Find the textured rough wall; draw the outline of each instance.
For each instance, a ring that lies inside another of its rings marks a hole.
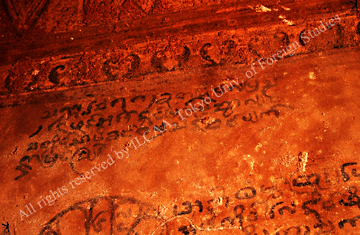
[[[359,81],[359,24],[357,6],[347,1],[289,1],[285,2],[229,1],[187,1],[177,2],[155,1],[20,1],[4,0],[1,5],[0,30],[2,59],[0,63],[0,117],[2,182],[1,206],[4,234],[259,234],[359,234],[357,221],[360,217],[360,200],[357,190],[359,180],[357,156],[360,128],[358,123],[360,86]]]

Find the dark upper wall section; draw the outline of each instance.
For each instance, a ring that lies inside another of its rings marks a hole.
[[[338,14],[342,20],[337,26],[330,29],[321,36],[314,38],[295,54],[300,54],[358,45],[360,30],[359,23],[354,6],[350,1],[339,0],[335,1],[185,1],[176,2],[152,0],[148,1],[132,0],[77,1],[43,0],[28,1],[24,0],[3,0],[0,5],[0,97],[3,101],[0,106],[11,105],[17,103],[11,101],[11,95],[30,94],[57,89],[68,89],[74,87],[104,82],[137,80],[141,81],[151,74],[164,74],[195,67],[232,66],[246,66],[262,57],[266,58],[295,41],[301,42],[299,37],[302,32],[319,27],[319,20],[328,20]]]

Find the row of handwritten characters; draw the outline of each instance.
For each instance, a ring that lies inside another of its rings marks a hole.
[[[126,102],[126,98],[117,98],[110,102],[111,107],[115,107],[117,102],[122,101],[121,108],[122,112],[117,114],[105,116],[100,113],[92,114],[90,119],[86,121],[80,120],[77,124],[73,122],[69,125],[70,131],[75,130],[82,132],[84,132],[83,127],[88,128],[93,127],[104,127],[106,123],[111,126],[115,119],[118,124],[122,120],[126,120],[126,124],[128,124],[131,118],[137,116],[137,122],[139,126],[143,126],[145,122],[150,126],[152,126],[153,122],[150,110],[149,109],[154,103],[161,104],[167,104],[167,108],[165,111],[162,106],[156,110],[153,115],[157,121],[165,118],[172,118],[176,116],[176,112],[173,111],[169,102],[171,99],[171,94],[165,93],[160,96],[169,96],[165,98],[157,100],[155,95],[153,95],[151,102],[143,111],[139,112],[135,110],[127,111]],[[77,120],[80,116],[90,115],[93,111],[93,105],[97,107],[94,110],[95,111],[104,112],[107,106],[105,102],[96,105],[97,101],[93,101],[87,107],[86,111],[81,112],[82,106],[78,104],[71,106],[64,107],[58,112],[63,114],[45,128],[50,131],[55,127],[60,132],[66,133],[67,131],[60,127],[65,126],[68,122],[62,121],[73,117]],[[237,98],[231,101],[224,101],[220,103],[213,99],[212,98],[213,108],[213,113],[222,112],[223,117],[226,118],[233,114],[233,109],[238,106],[240,106],[240,102]],[[205,94],[191,99],[185,102],[185,107],[189,107],[194,102],[204,99],[209,94]],[[261,119],[263,114],[268,114],[273,111],[278,118],[279,111],[274,109],[283,105],[273,105],[270,110],[260,113],[260,117]],[[52,113],[47,110],[41,118],[46,119],[59,115],[56,108]],[[138,96],[131,99],[132,104],[139,99],[145,101],[145,96]],[[253,99],[245,99],[245,105],[256,102],[259,105],[263,105]],[[43,126],[41,125],[36,132],[29,136],[33,137],[38,134],[43,130]],[[209,104],[205,104],[202,111],[212,110]],[[243,121],[250,121],[254,122],[250,113],[250,119],[243,116]],[[259,97],[257,94],[256,98],[258,101]],[[215,121],[219,124],[219,119]],[[228,124],[228,126],[233,126],[233,124]],[[138,130],[137,134],[141,134]],[[254,112],[257,120],[256,113]],[[197,117],[196,114],[193,116]]]
[[[333,232],[335,228],[331,221],[324,221],[321,215],[315,210],[308,206],[313,205],[317,205],[323,197],[314,186],[317,185],[317,188],[324,190],[328,188],[323,188],[319,185],[321,176],[315,173],[308,175],[301,175],[293,179],[291,183],[292,187],[310,187],[315,191],[311,194],[313,199],[304,202],[301,207],[306,215],[312,214],[317,222],[313,227],[319,229],[323,232]],[[216,216],[215,204],[224,204],[225,208],[229,208],[229,197],[225,197],[209,200],[204,203],[197,199],[194,203],[186,201],[179,205],[174,205],[173,210],[173,216],[179,216],[190,215],[193,221],[196,217],[196,213],[205,213],[204,218],[207,216],[206,221],[202,220],[199,226],[202,228],[207,225],[214,229]],[[230,226],[242,228],[244,222],[252,222],[258,220],[258,212],[254,209],[258,205],[263,204],[267,205],[268,201],[256,201],[251,204],[251,210],[245,219],[243,214],[245,207],[241,204],[234,207],[231,215],[222,218],[219,225],[222,227]],[[345,194],[338,192],[331,193],[329,200],[322,203],[323,209],[327,211],[333,210],[336,204],[347,207],[357,206],[360,210],[360,197],[357,193],[357,186],[349,186],[348,190],[348,195],[346,199],[342,198]],[[296,206],[294,202],[286,206],[284,201],[274,202],[266,208],[265,218],[270,219],[275,219],[276,210],[279,215],[284,215],[285,210],[289,214],[297,213]],[[240,200],[255,198],[256,194],[256,189],[252,187],[246,187],[239,190],[235,195],[235,199]],[[338,222],[339,229],[343,229],[347,223],[352,227],[356,227],[356,223],[360,218],[360,212],[359,215],[352,218],[343,219]],[[357,162],[344,163],[341,167],[341,172],[343,177],[343,181],[346,182],[350,180],[350,176],[346,171],[347,167],[357,165]],[[353,168],[350,174],[354,177],[360,177],[355,168]],[[288,234],[288,231],[296,228],[297,234],[300,234],[300,227],[292,227],[283,234]],[[308,226],[301,226],[305,229],[304,234],[309,234],[310,230]],[[339,200],[335,200],[335,196],[340,196]],[[276,198],[273,194],[272,198]]]
[[[105,128],[101,127],[96,128],[97,133],[91,138],[89,134],[74,132],[75,131],[69,132],[62,130],[64,133],[59,133],[54,136],[52,140],[48,140],[41,142],[30,142],[26,150],[28,153],[20,159],[19,163],[14,169],[22,173],[14,179],[17,180],[28,174],[32,167],[28,164],[35,158],[39,164],[44,168],[53,167],[58,160],[65,163],[77,150],[81,148],[82,144],[91,144],[91,139],[94,143],[92,149],[94,149],[93,153],[88,153],[91,155],[90,159],[95,159],[96,147],[104,145],[103,141],[114,141],[120,137],[132,137],[131,131],[139,135],[143,135],[150,127],[142,127],[138,128],[136,125],[132,125],[126,130],[121,131],[114,130],[107,132],[106,137],[104,132]],[[168,131],[173,132],[186,128],[187,128],[187,120],[183,120],[182,125],[179,121],[174,123],[178,126],[174,128],[167,130],[164,124],[155,127],[164,132]],[[205,129],[214,129],[211,124],[207,124]],[[197,124],[193,122],[193,126]]]
[[[256,225],[251,224],[250,225],[244,226],[240,231],[244,233],[246,235],[262,235],[260,234],[267,235],[273,234],[276,235],[288,235],[292,234],[301,235],[301,234],[306,235],[310,235],[311,233],[310,227],[306,225],[294,226],[289,227],[280,230],[278,229],[277,228],[275,232],[268,232],[269,228],[263,229],[259,229],[260,231],[261,232],[257,231]],[[191,226],[179,226],[178,231],[185,235],[195,235],[196,233],[196,229],[194,226],[190,225]],[[206,229],[208,230],[202,230],[205,231],[211,231],[211,229]]]
[[[323,187],[320,185],[321,177],[320,175],[316,173],[305,175],[300,175],[293,179],[291,183],[291,191],[296,192],[301,194],[307,192],[303,191],[297,191],[296,187],[297,188],[307,188],[311,190],[312,199],[303,203],[302,208],[306,214],[313,214],[318,222],[314,227],[322,229],[324,231],[324,227],[330,227],[329,231],[333,231],[335,228],[331,221],[324,221],[324,220],[318,211],[309,207],[311,205],[317,205],[321,200],[324,196],[318,191],[328,190],[330,187]],[[335,209],[337,205],[348,207],[357,206],[360,210],[360,198],[357,194],[357,188],[354,184],[353,186],[348,186],[347,193],[344,193],[338,190],[334,192],[329,194],[329,200],[322,202],[322,208],[326,211],[330,211]],[[340,170],[342,177],[343,181],[346,182],[350,180],[350,176],[347,172],[347,167],[357,165],[357,162],[351,162],[349,163],[345,163],[341,165]],[[348,219],[343,219],[337,223],[340,229],[344,228],[344,224],[349,223],[352,227],[356,227],[356,222],[360,217],[360,216],[352,218]],[[352,177],[360,177],[356,172],[355,168],[351,170]],[[347,199],[343,198],[347,196]]]
[[[53,112],[47,111],[42,115],[41,119],[47,119],[61,115],[61,116],[57,118],[55,122],[51,123],[48,127],[48,130],[50,130],[57,124],[61,123],[61,120],[69,119],[71,117],[77,119],[82,116],[86,116],[91,114],[91,118],[85,123],[87,123],[86,127],[94,126],[94,125],[98,127],[103,125],[107,121],[110,127],[114,115],[110,115],[105,119],[103,115],[99,113],[95,114],[92,114],[94,112],[105,112],[108,106],[106,100],[105,101],[97,104],[97,101],[93,101],[89,103],[85,111],[81,112],[83,107],[79,104],[77,104],[72,106],[64,107],[58,111],[56,108]],[[143,111],[139,112],[135,110],[127,111],[127,103],[125,98],[117,98],[110,102],[110,106],[117,109],[116,104],[121,101],[121,106],[120,108],[122,112],[116,115],[116,121],[120,122],[122,118],[126,119],[128,124],[132,114],[139,116],[139,120],[143,123],[147,120],[152,123],[151,119],[146,115],[150,114],[149,109],[155,104],[167,104],[168,110],[172,110],[169,102],[171,99],[171,94],[167,93],[160,94],[161,99],[157,99],[155,95],[153,95],[151,101]],[[147,97],[143,96],[137,96],[133,98],[132,97],[131,102],[134,103],[138,100],[140,100],[144,103]],[[72,129],[78,130],[81,129],[85,122],[81,121],[75,127],[75,123],[71,124]],[[155,119],[161,119],[161,117],[157,117],[155,113]],[[95,118],[99,121],[95,124]],[[136,105],[139,106],[138,102]]]
[[[106,117],[102,114],[92,114],[90,119],[86,120],[86,126],[83,120],[79,120],[78,124],[72,123],[70,125],[71,130],[76,130],[81,131],[84,126],[87,128],[93,127],[103,127],[106,122],[111,127],[114,118],[118,124],[122,120],[126,120],[126,124],[128,124],[132,116],[137,115],[137,121],[141,127],[146,122],[150,127],[154,124],[151,116],[151,112],[147,109],[151,108],[152,103],[143,111],[139,113],[135,110],[127,111],[126,106],[125,99],[123,98],[122,108],[121,106],[122,112],[116,115],[116,120],[113,115],[109,115]],[[223,117],[227,118],[234,113],[234,108],[240,105],[240,100],[235,99],[230,101],[224,101],[218,104],[216,100],[213,100],[213,113],[221,112]],[[62,129],[61,126],[65,125],[63,119],[73,116],[76,118],[80,117],[78,113],[74,113],[72,110],[76,109],[80,111],[82,106],[76,105],[72,107],[65,107],[59,111],[63,113],[65,109],[68,113],[67,116],[64,114],[54,122],[48,125],[49,132],[55,126],[57,130],[66,133],[66,130]],[[242,120],[247,121],[256,122],[264,116],[262,115],[270,115],[270,113],[274,113],[277,118],[280,112],[278,109],[282,107],[293,109],[289,106],[280,104],[271,105],[271,108],[263,112],[260,112],[258,116],[255,111],[253,111],[254,115],[249,112],[249,118],[243,115]],[[171,107],[168,102],[168,108],[165,110],[161,109],[157,109],[153,116],[156,120],[160,120],[164,118],[173,118],[176,116],[176,112],[172,111]],[[86,115],[91,114],[92,104],[97,101],[94,101],[88,105],[87,112],[83,111],[82,115]],[[185,103],[185,106],[189,105],[193,101],[201,100],[204,96],[200,96],[192,99]],[[203,111],[212,110],[208,103],[203,106]],[[256,101],[252,99],[245,100],[245,105]],[[237,116],[235,116],[229,121],[233,123]],[[44,118],[50,117],[48,111],[47,114]],[[235,126],[232,124],[226,124],[229,126]],[[41,130],[43,126],[40,126],[38,130]],[[259,100],[259,95],[255,97]],[[101,110],[97,108],[94,111]],[[37,130],[36,135],[40,132]],[[219,123],[219,119],[215,122]],[[30,135],[33,137],[36,134]],[[156,102],[162,101],[160,99]],[[197,117],[196,114],[193,116]],[[138,135],[140,134],[137,130]],[[54,113],[56,113],[56,109]]]
[[[357,181],[360,176],[357,172],[357,171],[356,167],[358,163],[356,162],[347,162],[349,163],[344,163],[341,167],[341,171],[342,177],[344,182],[348,182],[352,179]],[[348,187],[348,193],[349,195],[346,201],[342,199],[339,201],[340,205],[347,207],[351,207],[356,206],[360,209],[360,197],[357,193],[357,187],[354,185]],[[340,220],[338,224],[338,225],[340,229],[343,229],[347,223],[352,227],[356,227],[357,225],[356,221],[360,219],[360,213],[359,211],[359,215],[352,218],[348,218]],[[348,168],[352,167],[351,172],[351,176],[348,172]]]
[[[54,166],[58,159],[64,162],[69,159],[64,155],[73,154],[71,147],[80,148],[79,145],[87,143],[91,141],[90,135],[86,134],[82,128],[84,124],[81,120],[77,125],[71,122],[70,127],[73,131],[68,131],[60,127],[64,124],[60,121],[56,126],[58,132],[51,141],[47,140],[42,142],[30,142],[26,151],[36,151],[32,155],[28,154],[19,160],[19,164],[15,169],[22,172],[20,175],[15,178],[17,180],[26,175],[27,175],[32,168],[29,164],[32,159],[36,158],[42,167],[46,168]],[[129,132],[134,132],[139,135],[143,135],[145,131],[149,130],[149,127],[138,127],[135,125],[130,125],[128,129],[120,131],[116,130],[111,130],[104,136],[105,129],[102,125],[107,121],[109,126],[111,125],[112,117],[110,114],[108,119],[100,118],[98,119],[98,123],[94,123],[94,114],[87,122],[90,127],[93,123],[97,126],[96,131],[92,140],[95,142],[104,141],[112,141],[116,140],[120,137],[133,137]],[[177,126],[176,128],[167,130],[173,132],[187,127],[187,120],[184,120],[182,126],[180,122],[174,122]],[[167,131],[163,122],[158,128],[163,131]],[[58,144],[61,154],[56,153],[55,149]],[[206,129],[213,129],[210,124],[207,124]],[[94,148],[100,144],[95,143]],[[49,127],[50,130],[53,125],[52,123]],[[44,151],[41,153],[36,153],[39,151]],[[192,124],[197,125],[194,121]],[[80,131],[78,133],[74,130]],[[62,150],[66,148],[66,151]]]
[[[173,209],[174,216],[183,216],[192,213],[190,220],[191,219],[195,224],[198,220],[198,228],[205,230],[220,229],[229,228],[242,230],[245,234],[249,234],[255,235],[257,228],[252,224],[245,226],[245,224],[251,223],[257,221],[259,218],[258,210],[255,210],[255,206],[262,204],[266,204],[266,202],[256,201],[251,204],[251,209],[246,217],[243,213],[246,209],[244,205],[238,204],[231,210],[230,210],[227,216],[222,216],[218,221],[216,211],[212,205],[214,201],[220,199],[212,199],[206,202],[208,206],[206,208],[200,200],[196,200],[194,204],[188,201],[182,203],[179,207],[176,204]],[[281,201],[274,204],[270,207],[270,210],[267,214],[266,219],[270,220],[275,218],[275,212],[282,216],[286,211],[288,215],[296,213],[296,206],[293,201],[289,206],[282,205],[286,202]],[[306,225],[299,226],[293,226],[276,232],[275,234],[287,234],[295,232],[300,235],[302,230],[305,234],[310,234],[310,226]],[[327,224],[322,224],[320,225],[314,225],[314,228],[320,228],[322,232],[325,231],[323,227],[328,226]],[[196,213],[201,213],[205,211],[205,208],[207,211],[202,216],[202,218],[197,218]],[[227,197],[221,199],[226,200],[225,207],[226,209],[229,203],[229,198]],[[270,234],[268,229],[260,229],[265,234]],[[224,208],[220,208],[220,212],[224,215]],[[332,229],[327,231],[333,231],[333,227]]]
[[[206,214],[210,215],[202,226],[204,226],[208,224],[214,227],[213,218],[222,216],[216,209],[216,204],[218,205],[219,198],[203,201],[197,200],[194,202],[186,201],[178,205],[173,206],[173,210],[172,211],[174,216],[184,216],[198,213],[200,214],[205,212]],[[294,187],[301,188],[311,187],[313,191],[309,196],[311,195],[311,200],[304,203],[301,208],[302,208],[308,216],[311,213],[321,217],[315,210],[308,207],[316,205],[320,201],[321,195],[314,186],[326,192],[329,188],[322,188],[319,183],[321,178],[319,174],[310,174],[304,175],[299,172],[300,176],[294,174],[294,178],[288,182]],[[234,226],[232,227],[239,226],[235,229],[240,229],[240,219],[242,215],[242,223],[255,221],[259,222],[259,218],[258,213],[264,214],[259,210],[254,210],[255,203],[259,205],[267,203],[267,201],[259,203],[258,202],[252,203],[250,212],[247,216],[243,213],[246,209],[245,207],[237,203],[237,205],[232,208],[229,197],[222,196],[221,203],[225,208],[229,207],[230,211],[229,216],[221,217],[220,223],[222,227],[231,226],[231,222],[234,221]],[[355,168],[358,162],[351,162],[341,165],[341,174],[348,176],[343,178],[344,182],[355,179],[359,177]],[[270,206],[265,210],[269,219],[277,218],[276,211],[281,215],[281,208],[283,213],[292,214],[291,205],[290,210],[283,208],[284,203],[280,202],[268,203]],[[278,235],[283,234],[310,234],[310,227],[306,225],[288,227],[279,231],[272,232],[270,233]],[[234,196],[236,200],[256,199],[255,198],[258,193],[256,189],[252,187],[245,187],[236,192]],[[356,194],[357,188],[350,186],[349,191],[350,195],[349,200],[334,200],[345,206],[359,206],[359,199]],[[343,228],[347,222],[348,223],[355,228],[358,217],[341,220],[338,227]],[[248,225],[243,227],[243,233],[255,235],[255,225]],[[260,192],[265,193],[270,193],[277,192],[277,185],[271,187],[265,188],[261,186]],[[184,234],[188,234],[194,230],[181,226],[178,230]],[[256,234],[270,234],[267,227]],[[331,210],[331,207],[327,207],[326,211]],[[324,170],[324,174],[327,175],[327,171]],[[297,208],[293,208],[294,213]],[[274,199],[273,195],[270,196]],[[195,234],[196,231],[191,234]]]
[[[94,101],[90,103],[85,111],[81,112],[81,105],[68,106],[61,109],[59,113],[64,113],[54,122],[49,125],[47,129],[49,132],[55,125],[57,133],[51,141],[48,140],[41,143],[35,142],[30,143],[27,151],[38,150],[38,146],[45,151],[41,154],[34,154],[31,156],[26,156],[21,159],[16,169],[23,173],[15,178],[18,179],[27,174],[32,168],[28,164],[32,158],[36,158],[44,168],[51,167],[55,164],[58,159],[65,161],[68,159],[61,154],[54,153],[55,144],[59,144],[59,147],[70,147],[90,142],[91,138],[82,128],[84,127],[88,128],[95,126],[97,130],[92,141],[111,141],[116,140],[120,137],[132,137],[132,135],[126,133],[135,131],[136,134],[141,135],[150,128],[141,125],[147,120],[150,127],[153,123],[149,116],[144,116],[144,113],[151,113],[147,110],[155,103],[163,104],[167,103],[170,117],[174,114],[170,109],[171,94],[165,93],[159,96],[168,96],[157,100],[154,94],[150,103],[145,110],[139,114],[135,110],[129,111],[126,110],[126,98],[117,98],[110,102],[110,106],[114,107],[118,102],[122,101],[121,108],[123,112],[116,116],[116,121],[120,122],[122,116],[129,122],[132,114],[138,114],[138,119],[141,123],[139,128],[137,125],[129,125],[127,130],[118,131],[114,130],[107,132],[107,136],[104,137],[106,122],[109,127],[113,122],[113,115],[108,115],[107,119],[101,114],[92,114],[90,118],[86,121],[87,125],[81,120],[76,124],[74,122],[70,124],[68,130],[61,128],[69,123],[62,121],[71,117],[78,118],[92,113],[92,111],[101,111],[105,110],[107,106],[106,102],[98,104]],[[226,125],[230,127],[236,126],[237,114],[232,118],[228,118],[233,112],[233,108],[240,105],[240,101],[237,99],[230,101],[226,101],[219,103],[213,99],[213,113],[222,112],[222,114],[227,120]],[[198,117],[190,123],[198,128],[213,129],[219,129],[222,122],[219,118],[209,122]],[[41,119],[47,119],[58,115],[56,108],[53,113],[49,111],[45,112]],[[186,101],[185,106],[192,102],[204,99],[209,94],[204,94]],[[185,119],[183,127],[176,121],[177,128],[168,131],[170,132],[182,129],[187,127],[187,122]],[[146,96],[137,96],[131,99],[132,104],[139,99],[145,102]],[[183,99],[185,94],[179,93],[175,96]],[[31,135],[30,137],[37,135],[42,129],[41,125],[37,132]],[[212,109],[207,103],[203,111]],[[277,117],[278,110],[269,110],[266,114],[273,111]],[[244,122],[250,120],[243,117]],[[69,148],[66,152],[73,153]],[[65,137],[59,136],[65,133]],[[250,94],[253,90],[250,91],[246,90]],[[246,105],[250,100],[245,101]],[[254,86],[258,88],[258,83]],[[266,90],[270,87],[266,85]],[[262,92],[266,95],[266,92]],[[93,104],[95,107],[93,110]]]
[[[44,150],[42,154],[36,155],[32,157],[26,156],[21,159],[16,169],[23,173],[15,179],[19,179],[25,175],[32,169],[25,161],[30,162],[33,157],[35,156],[44,168],[51,167],[55,164],[58,158],[65,162],[68,159],[64,157],[65,151],[61,156],[53,151],[57,143],[61,147],[68,147],[77,146],[80,144],[85,144],[91,141],[91,137],[82,130],[84,123],[81,119],[78,124],[73,123],[69,124],[72,131],[65,130],[60,127],[66,124],[57,120],[55,123],[50,124],[48,129],[51,130],[52,126],[57,122],[56,129],[60,134],[56,134],[51,142],[48,140],[41,143],[35,142],[31,142],[26,151],[34,151],[42,149]],[[94,142],[101,141],[114,141],[120,137],[133,137],[132,132],[142,136],[146,130],[151,129],[147,126],[129,125],[127,130],[117,131],[119,130],[110,130],[105,135],[105,128],[103,125],[107,122],[109,127],[111,125],[113,116],[109,115],[106,119],[100,114],[94,114],[87,122],[86,128],[93,126],[96,126],[96,132],[92,139]],[[191,121],[192,125],[201,130],[210,130],[219,129],[222,122],[221,119],[215,119],[209,122],[204,118],[197,118]],[[213,112],[223,112],[224,116],[229,117],[233,112],[231,109],[233,103],[241,103],[237,100],[225,101],[219,104],[214,104],[214,108]],[[176,128],[168,130],[172,132],[183,129],[188,127],[187,120],[181,122],[173,122],[176,124]],[[237,125],[238,114],[233,117],[227,119],[225,123],[227,127],[233,127]],[[273,108],[261,114],[261,118],[263,114],[269,115],[273,112],[277,118],[279,115],[279,111]],[[158,126],[154,125],[159,129],[165,132],[166,131],[164,123]],[[252,121],[254,120],[243,117],[243,121]],[[142,121],[143,117],[139,117],[139,121]],[[65,135],[65,137],[60,137],[61,133]],[[71,153],[70,148],[66,151]],[[150,119],[149,124],[153,124]],[[94,117],[97,116],[97,122]],[[222,106],[226,103],[226,107]]]
[[[80,120],[77,124],[73,122],[69,125],[66,122],[59,119],[49,125],[47,129],[51,131],[54,126],[57,134],[53,137],[51,149],[57,143],[61,145],[72,146],[86,142],[89,142],[91,139],[90,135],[86,134],[83,127],[87,128],[96,127],[96,132],[93,138],[94,141],[99,141],[104,140],[109,141],[116,140],[120,137],[132,137],[132,135],[126,134],[132,132],[141,135],[146,131],[150,129],[149,125],[153,125],[153,122],[148,116],[143,116],[141,112],[138,116],[138,122],[140,122],[140,127],[134,124],[128,126],[128,128],[122,131],[114,130],[109,131],[105,135],[105,127],[110,127],[113,123],[113,115],[109,115],[106,117],[101,114],[93,114],[86,122],[86,126],[83,120]],[[223,116],[228,117],[233,113],[233,104],[240,104],[240,100],[234,100],[232,101],[225,101],[219,104],[215,103],[213,113],[219,112],[223,112]],[[51,141],[45,141],[42,143],[30,143],[27,151],[33,150],[37,150],[39,145],[41,149],[48,149]],[[119,123],[123,114],[127,119],[128,123],[131,118],[126,116],[131,113],[137,114],[136,110],[131,112],[118,114],[116,118],[116,122]],[[184,120],[182,126],[180,122],[176,122],[178,129],[187,128],[187,120]],[[145,119],[148,120],[149,126],[143,126]],[[208,124],[206,129],[216,129],[211,127],[211,124]],[[191,124],[195,126],[198,120],[194,120]],[[227,121],[227,126],[233,127],[234,124],[229,125],[229,121]],[[163,122],[157,128],[161,129],[161,126],[165,126]],[[170,114],[167,116],[173,118],[176,116]],[[215,122],[221,123],[220,119]],[[208,105],[207,109],[211,109]],[[168,130],[171,132],[176,130]],[[33,133],[30,137],[34,137]],[[235,118],[229,120],[233,121]],[[42,127],[38,129],[42,129]],[[61,136],[65,135],[65,137]]]
[[[258,213],[255,208],[258,205],[266,203],[264,202],[256,201],[252,203],[251,208],[246,217],[243,212],[246,210],[245,206],[239,204],[234,206],[229,212],[228,216],[223,215],[225,210],[230,207],[229,197],[208,200],[204,203],[198,199],[193,203],[186,201],[179,205],[173,205],[173,216],[181,216],[190,215],[191,219],[195,224],[198,220],[198,228],[211,231],[212,230],[227,228],[238,229],[248,235],[256,235],[256,229],[255,225],[251,224],[245,226],[244,224],[254,222],[258,220]],[[274,219],[276,208],[280,216],[283,215],[286,210],[288,214],[294,214],[296,211],[296,207],[293,201],[290,206],[283,206],[284,202],[278,202],[271,206],[268,216],[269,219]],[[255,198],[256,194],[256,190],[252,187],[247,187],[242,189],[241,189],[235,194],[235,198],[239,200]],[[301,230],[306,234],[310,233],[310,229],[309,226],[304,225],[300,226],[294,226],[281,230],[284,234],[288,234],[292,232],[296,232],[296,234],[301,234]],[[216,204],[220,205],[219,203],[225,206],[219,210],[222,217],[218,219],[219,215],[217,215]],[[178,231],[192,231],[182,226]],[[270,234],[267,229],[260,229],[265,235]],[[280,235],[280,230],[275,234]],[[202,218],[195,218],[202,215]],[[195,214],[199,213],[198,216]],[[217,227],[217,222],[219,223]]]
[[[50,149],[45,149],[42,153],[38,153],[28,154],[20,159],[18,164],[14,169],[22,173],[14,178],[17,180],[29,174],[29,171],[33,169],[31,162],[35,159],[39,163],[41,167],[46,168],[50,168],[54,166],[57,161],[65,162],[71,159],[70,166],[75,156],[75,155],[81,148],[73,150],[69,148],[64,148],[59,150],[60,154],[56,152],[53,148],[48,148]],[[88,160],[92,161],[99,157],[101,152],[106,146],[105,144],[99,143],[92,146],[93,154],[90,155],[88,151],[86,155]],[[37,148],[37,143],[31,143],[29,147],[32,148]]]
[[[189,201],[186,201],[181,204],[181,206],[174,205],[173,212],[174,216],[181,215],[191,214],[193,212],[192,217],[197,210],[196,207],[197,207],[199,213],[203,212],[205,208],[209,213],[213,214],[216,204],[220,205],[224,204],[225,208],[228,208],[230,203],[230,197],[223,197],[225,198],[211,199],[207,201],[204,205],[200,200],[196,200],[194,204]],[[296,211],[296,206],[293,201],[289,206],[284,206],[284,201],[276,203],[270,207],[270,210],[267,217],[271,219],[275,219],[276,209],[278,209],[279,215],[283,215],[286,210],[290,214],[294,214]],[[236,218],[240,218],[240,221],[244,221],[243,213],[246,208],[242,205],[238,205],[233,208],[234,218],[227,217],[222,220],[221,224],[223,227],[227,220],[233,226]],[[261,202],[255,201],[257,202],[252,203],[251,207],[252,209],[248,216],[246,220],[249,221],[254,221],[258,220],[258,214],[254,208],[258,205],[267,203],[265,202]],[[245,193],[247,199],[254,198],[256,194],[256,190],[252,187],[247,187],[240,190],[236,195],[237,196],[240,191],[248,190],[252,190],[252,195],[250,196]],[[235,199],[243,200],[237,197]]]
[[[125,124],[128,124],[133,116],[136,120],[136,121],[140,127],[135,124],[129,126],[137,129],[136,132],[138,134],[142,134],[144,128],[144,124],[149,126],[153,126],[155,121],[161,120],[165,118],[172,118],[176,117],[175,112],[168,109],[165,110],[161,109],[157,109],[157,110],[151,117],[151,113],[149,110],[143,111],[139,113],[135,110],[129,111],[124,110],[118,114],[105,116],[102,114],[92,114],[89,119],[85,121],[81,120],[77,123],[72,122],[69,126],[70,130],[83,132],[84,130],[81,128],[92,128],[90,127],[102,128],[106,126],[112,126],[113,122],[119,123],[123,120],[127,120]],[[223,117],[228,118],[234,112],[233,110],[235,107],[240,105],[240,101],[236,99],[231,101],[226,101],[219,103],[214,103],[212,113],[222,112]],[[59,131],[64,133],[68,132],[61,126],[65,126],[65,120],[61,120],[62,117],[47,126],[49,131],[53,129],[54,126],[57,131]],[[97,131],[98,133],[103,132],[102,130],[98,129]],[[212,109],[208,106],[204,110]],[[153,115],[156,120],[151,120]],[[243,121],[247,121],[244,117]]]
[[[59,158],[63,163],[69,159],[64,156],[68,154],[72,155],[73,151],[66,147],[76,147],[80,144],[90,142],[90,136],[86,134],[79,136],[79,133],[70,132],[63,138],[59,138],[58,134],[55,135],[52,141],[45,141],[41,143],[35,142],[31,142],[26,151],[34,151],[42,149],[43,153],[28,155],[20,159],[19,164],[14,168],[17,170],[22,172],[22,174],[16,177],[16,180],[28,174],[32,167],[27,164],[35,157],[42,167],[46,168],[54,166]],[[143,134],[150,127],[143,127],[139,128],[135,125],[132,125],[128,130],[124,130],[120,132],[116,130],[110,131],[108,132],[106,137],[104,139],[104,127],[97,128],[97,134],[94,134],[93,141],[112,141],[116,140],[120,137],[132,137],[132,135],[126,133],[136,130],[137,135]],[[202,125],[204,119],[195,119],[190,123],[200,129],[204,128],[210,130],[220,128],[221,120],[216,118],[213,122]],[[182,125],[176,122],[177,127],[168,131],[172,132],[187,128],[187,120],[185,120]],[[236,121],[237,116],[234,117],[226,121],[226,125],[230,127],[236,126]],[[54,150],[57,143],[58,143],[62,154],[57,154]],[[163,122],[163,127],[159,126],[158,129],[166,132]],[[94,144],[94,148],[102,144]],[[62,150],[65,146],[66,151]],[[95,159],[93,156],[89,159]]]
[[[347,189],[349,196],[344,200],[345,199],[341,199],[337,202],[342,206],[347,207],[351,207],[356,206],[359,210],[360,208],[360,196],[356,194],[358,193],[357,188],[354,184],[353,186],[349,186]],[[344,229],[345,225],[348,224],[352,227],[357,227],[357,222],[360,218],[360,212],[358,212],[358,215],[351,218],[348,218],[342,219],[338,222],[338,226],[340,229]],[[343,193],[338,192],[331,195],[334,196],[343,195]],[[331,207],[330,208],[334,207],[333,203],[330,202],[330,203],[326,205]]]
[[[236,90],[239,92],[244,90],[247,93],[251,93],[261,90],[262,96],[257,95],[255,99],[245,99],[245,105],[252,104],[256,104],[261,107],[264,103],[264,98],[268,98],[272,102],[272,97],[267,94],[268,90],[276,85],[267,80],[265,81],[265,85],[260,87],[258,80],[250,81],[248,80],[238,85],[234,84],[231,86],[222,85],[214,89],[213,93],[209,92],[192,98],[185,102],[185,108],[191,103],[204,99],[205,97],[213,94],[218,97],[220,90],[230,91]],[[141,106],[145,107],[143,111],[139,112],[136,110],[127,111],[127,104],[129,104],[125,98],[116,98],[110,102],[110,106],[115,107],[121,100],[121,109],[123,113],[118,115],[116,119],[120,119],[119,115],[124,115],[126,119],[130,118],[130,115],[134,113],[143,116],[149,113],[149,109],[156,104],[160,105],[162,104],[166,104],[167,108],[173,111],[173,106],[172,108],[170,102],[173,96],[169,93],[162,93],[159,98],[154,95],[152,95],[148,104],[145,103],[147,97],[143,95],[137,96],[130,99],[130,104],[134,104],[137,107]],[[83,107],[79,104],[64,107],[59,110],[55,109],[54,111],[45,111],[41,117],[43,120],[61,115],[62,119],[67,119],[73,116],[77,118],[80,116],[85,116],[97,111],[104,112],[109,106],[106,100],[103,102],[97,103],[97,101],[92,101],[82,113],[81,111]],[[193,96],[190,92],[185,93],[181,92],[176,94],[175,98],[184,100],[186,95]],[[212,97],[213,104],[218,102]],[[206,105],[206,110],[210,108],[207,103]],[[163,117],[154,117],[157,119],[161,119]],[[224,117],[228,116],[224,112]],[[142,103],[137,102],[139,99]],[[65,112],[68,115],[64,115]]]

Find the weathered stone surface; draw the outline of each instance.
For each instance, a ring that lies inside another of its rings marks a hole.
[[[4,40],[0,46],[4,54],[0,69],[1,84],[0,117],[2,167],[1,181],[3,185],[1,200],[2,223],[9,222],[10,234],[254,234],[358,234],[360,201],[357,190],[359,180],[357,156],[359,137],[358,132],[359,60],[359,21],[349,1],[266,3],[236,1],[222,2],[110,1],[52,1],[17,2],[6,0],[1,6]],[[337,16],[338,22],[307,42],[299,36]],[[283,49],[289,52],[282,58],[276,57],[271,65],[257,62],[262,58],[266,59]],[[253,76],[246,77],[247,71],[253,71]],[[45,35],[40,40],[37,30]]]

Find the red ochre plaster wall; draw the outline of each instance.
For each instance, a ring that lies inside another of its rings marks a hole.
[[[0,128],[2,135],[0,143],[1,163],[1,211],[4,234],[247,234],[358,234],[359,202],[358,188],[359,97],[359,25],[357,2],[343,1],[287,1],[281,2],[257,1],[47,1],[4,0],[0,5],[0,53]]]

